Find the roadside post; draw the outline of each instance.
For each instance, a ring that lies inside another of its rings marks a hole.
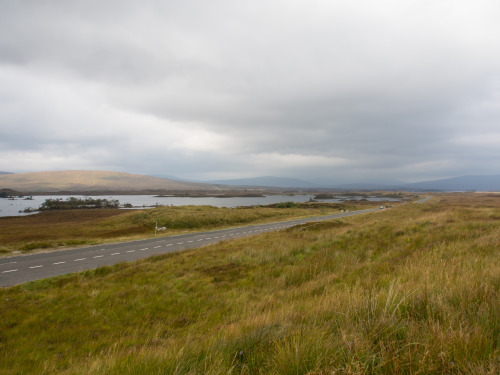
[[[157,224],[157,220],[155,223],[155,237],[157,236],[157,232],[161,231],[165,231],[166,229],[166,227],[158,227]]]

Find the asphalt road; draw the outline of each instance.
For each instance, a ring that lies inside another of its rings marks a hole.
[[[348,212],[325,216],[279,222],[226,229],[163,237],[155,237],[150,239],[103,245],[28,255],[0,258],[0,287],[11,286],[30,281],[93,269],[103,266],[107,266],[122,262],[127,262],[162,254],[200,247],[217,242],[254,235],[270,231],[278,230],[305,223],[333,219],[376,211],[380,209],[368,209],[359,211]]]

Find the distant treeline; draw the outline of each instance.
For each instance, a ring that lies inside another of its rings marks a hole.
[[[59,210],[80,209],[88,209],[111,208],[119,208],[120,204],[118,200],[97,199],[89,198],[83,199],[79,199],[74,197],[71,197],[66,200],[58,199],[46,199],[44,203],[40,206],[39,211]]]

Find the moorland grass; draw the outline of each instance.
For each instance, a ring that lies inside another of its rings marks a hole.
[[[0,374],[28,373],[47,374],[478,374],[499,373],[500,288],[500,199],[477,194],[439,195],[424,204],[409,204],[389,210],[327,222],[311,223],[276,232],[226,242],[202,248],[25,284],[0,290]]]
[[[88,245],[106,242],[113,242],[150,237],[154,235],[155,224],[167,229],[159,235],[170,235],[192,231],[218,229],[247,224],[255,224],[314,215],[321,215],[339,212],[340,209],[355,209],[371,203],[361,202],[355,206],[351,204],[328,204],[314,203],[296,204],[286,209],[270,206],[261,206],[230,208],[220,208],[208,206],[167,206],[143,210],[92,209],[53,211],[22,217],[0,217],[0,255],[10,255],[13,251],[32,252],[39,249],[53,249],[71,246]]]

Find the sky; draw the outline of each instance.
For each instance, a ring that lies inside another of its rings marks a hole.
[[[140,1],[116,0],[0,0],[0,171],[23,172],[88,169],[175,176],[182,179],[213,180],[267,176],[292,177],[320,183],[378,182],[412,182],[465,175],[500,174],[500,2],[496,0],[351,0],[238,0],[144,0]]]

